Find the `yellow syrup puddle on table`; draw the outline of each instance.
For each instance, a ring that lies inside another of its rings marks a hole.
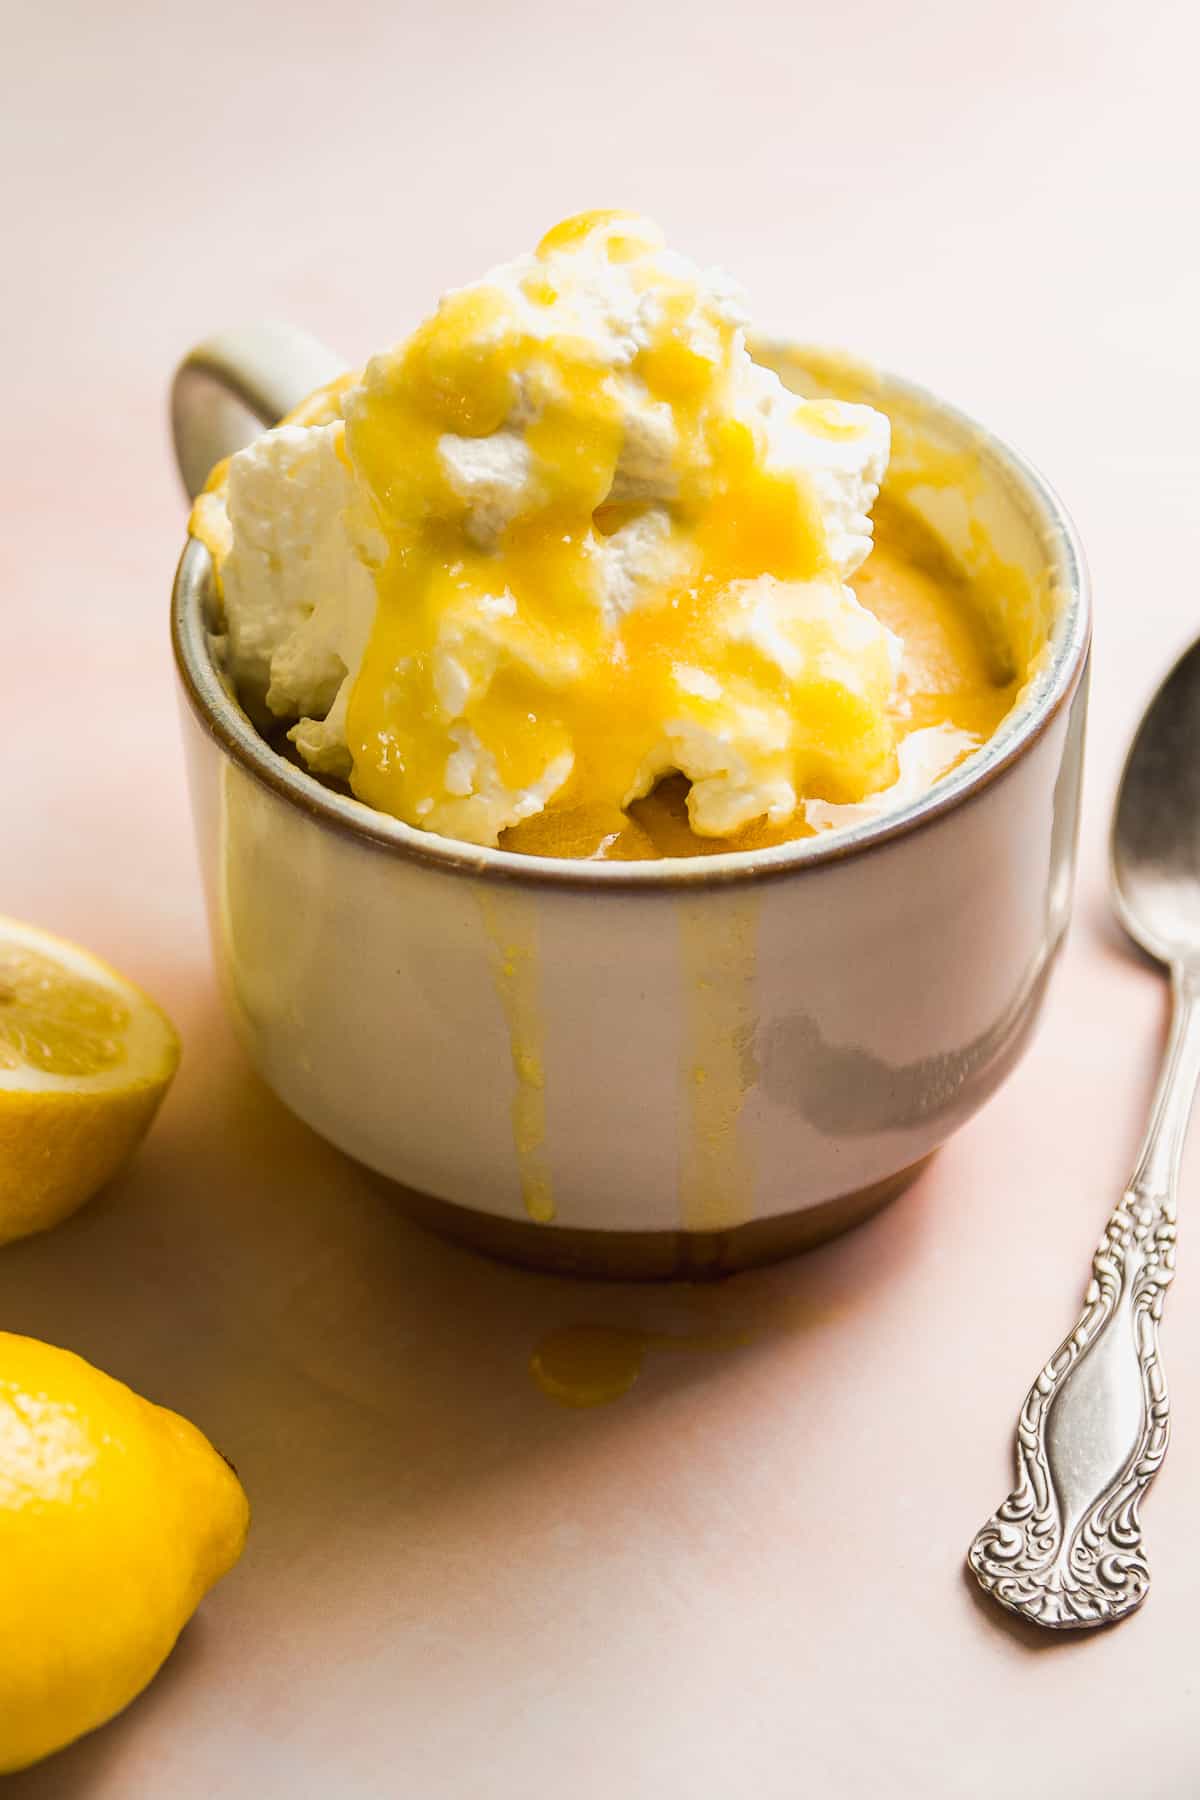
[[[684,1009],[680,1163],[680,1213],[683,1230],[720,1231],[742,1224],[752,1215],[754,1170],[750,1148],[740,1127],[744,1105],[759,1076],[754,1044],[757,900],[747,895],[714,907],[711,899],[683,904],[679,920]]]
[[[584,1408],[610,1404],[629,1390],[640,1375],[647,1350],[704,1352],[739,1347],[749,1341],[747,1334],[736,1332],[707,1334],[694,1337],[600,1325],[582,1324],[557,1328],[540,1341],[530,1357],[530,1373],[537,1386],[550,1397],[569,1407]]]
[[[610,1404],[629,1392],[639,1377],[649,1353],[713,1355],[744,1348],[773,1331],[809,1328],[836,1318],[839,1307],[806,1300],[769,1308],[746,1327],[720,1326],[695,1332],[673,1332],[585,1323],[555,1327],[538,1342],[529,1359],[529,1373],[536,1386],[548,1397],[569,1408],[584,1409]]]
[[[513,1134],[524,1204],[529,1217],[537,1223],[550,1223],[556,1215],[545,1145],[546,1123],[542,1009],[536,915],[533,904],[521,894],[480,893],[479,902],[491,950],[496,988],[507,1023],[515,1085],[512,1103]]]

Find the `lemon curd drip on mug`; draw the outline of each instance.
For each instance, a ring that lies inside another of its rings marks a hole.
[[[215,478],[192,523],[217,554],[236,667],[259,663],[266,712],[302,720],[289,735],[316,773],[342,778],[367,805],[443,835],[542,855],[628,859],[758,847],[828,829],[841,809],[928,784],[993,732],[1016,693],[1016,672],[991,654],[969,587],[914,516],[882,504],[872,551],[869,515],[887,456],[887,421],[867,406],[794,396],[748,357],[735,291],[664,249],[658,230],[633,215],[592,212],[555,227],[532,254],[449,296],[405,342],[317,395]],[[331,529],[343,535],[361,619],[354,651],[321,624],[326,596],[269,590],[281,562],[315,570],[322,546],[304,541],[303,482],[321,433],[324,494],[340,483]],[[293,505],[292,540],[263,525],[263,493]],[[923,776],[903,747],[942,734]],[[263,621],[295,620],[293,642],[271,642]],[[314,699],[299,698],[307,633]]]

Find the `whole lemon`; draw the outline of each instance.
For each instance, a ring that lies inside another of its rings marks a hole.
[[[205,1593],[234,1565],[243,1549],[249,1519],[248,1501],[234,1472],[195,1427],[70,1353],[29,1338],[0,1332],[0,1773],[23,1768],[111,1718],[151,1681]]]

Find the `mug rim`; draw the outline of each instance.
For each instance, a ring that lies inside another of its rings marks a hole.
[[[1038,468],[1011,444],[917,382],[877,370],[877,385],[982,442],[1015,487],[1034,500],[1064,600],[1050,642],[1051,654],[992,736],[957,768],[905,805],[854,826],[759,849],[716,852],[711,855],[608,862],[537,855],[466,843],[421,830],[324,785],[316,776],[287,760],[260,734],[224,683],[212,655],[204,605],[211,586],[212,560],[206,545],[189,535],[177,568],[172,595],[171,638],[177,673],[193,713],[228,758],[319,827],[331,828],[365,845],[445,872],[539,887],[645,891],[707,888],[811,872],[879,850],[929,827],[982,795],[1030,751],[1077,690],[1087,661],[1092,631],[1090,584],[1079,534],[1062,501]],[[819,356],[829,353],[774,337],[757,339],[766,348]]]

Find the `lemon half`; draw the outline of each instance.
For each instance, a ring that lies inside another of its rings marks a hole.
[[[123,1166],[147,1130],[179,1063],[179,1039],[167,1016],[140,990],[90,953],[35,927],[0,917],[0,1244],[51,1227],[76,1210]]]

